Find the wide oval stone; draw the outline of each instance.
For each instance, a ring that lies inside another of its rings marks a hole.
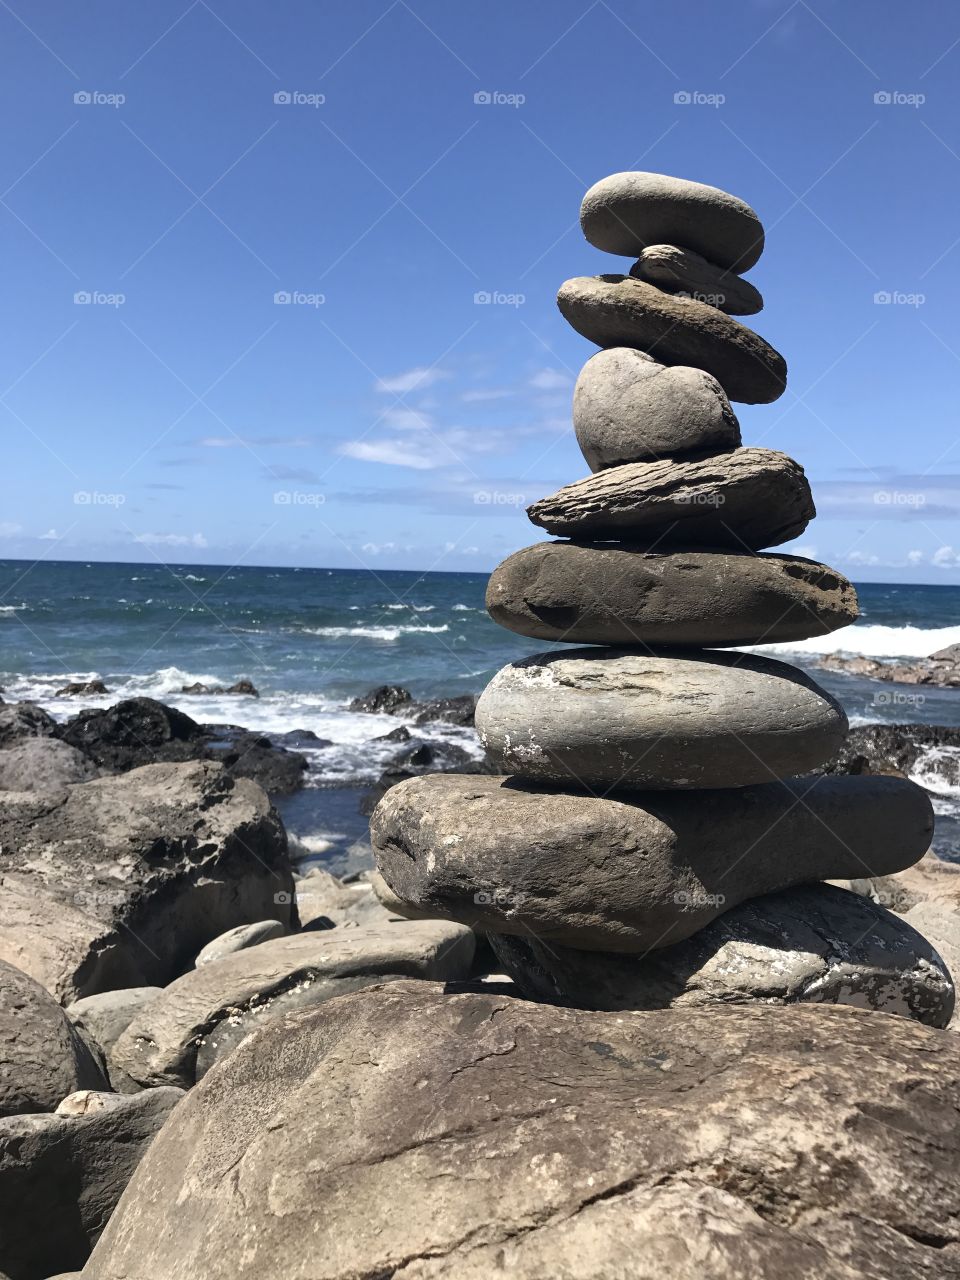
[[[540,942],[535,936],[487,935],[500,963],[528,998],[602,1010],[646,1009],[754,1002],[777,1006],[796,1003],[840,1004],[913,1018],[941,1029],[949,1024],[955,1002],[954,982],[940,953],[906,920],[858,895],[826,884],[798,887],[743,902],[688,939],[645,955],[592,952]]]
[[[486,606],[492,618],[502,627],[537,639],[608,645],[739,646],[792,641],[826,634],[855,622],[859,612],[855,588],[843,575],[824,565],[797,556],[690,550],[662,554],[602,543],[543,542],[514,553],[494,569],[486,589]]]
[[[759,260],[764,248],[764,231],[758,215],[746,202],[716,187],[667,175],[642,171],[630,171],[612,174],[593,185],[586,193],[581,204],[580,221],[585,238],[597,248],[615,254],[636,256],[645,246],[666,243],[687,247],[725,268],[746,271]]]
[[[575,330],[600,347],[634,347],[650,353],[662,364],[693,366],[705,370],[717,379],[731,400],[748,403],[770,403],[785,391],[787,370],[784,358],[759,335],[709,304],[667,292],[630,276],[612,274],[569,279],[561,286],[557,298],[559,310]]]
[[[607,797],[501,777],[434,774],[405,781],[387,791],[371,818],[371,839],[382,876],[402,901],[486,932],[525,936],[591,951],[640,953],[678,943],[746,900],[808,882],[845,878],[840,868],[901,870],[917,861],[929,846],[934,817],[927,793],[906,779],[880,776],[811,777],[747,788],[693,793],[622,793]]]
[[[527,778],[557,780],[575,785],[652,789],[727,788],[765,782],[814,769],[837,753],[847,732],[847,718],[838,702],[804,673],[788,664],[747,654],[704,651],[656,654],[636,649],[563,649],[522,659],[501,669],[480,696],[475,717],[480,739],[498,770]]]
[[[690,366],[664,366],[645,353],[632,348],[616,347],[596,353],[582,368],[574,391],[573,418],[577,441],[592,472],[630,462],[729,451],[741,445],[740,425],[721,386],[711,375]]]
[[[667,244],[647,246],[630,269],[629,275],[653,285],[669,293],[679,293],[716,307],[728,315],[751,315],[763,310],[763,299],[756,287],[734,272],[727,271],[690,250]]]
[[[816,513],[808,481],[801,466],[783,452],[757,448],[742,448],[710,458],[632,463],[606,469],[564,487],[526,508],[530,520],[552,534],[581,539],[629,541],[666,549],[675,545],[758,550],[799,537]]]

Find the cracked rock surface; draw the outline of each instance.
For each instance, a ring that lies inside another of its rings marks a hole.
[[[542,944],[535,936],[488,935],[496,956],[526,996],[587,1009],[609,1010],[690,1007],[726,1002],[842,1004],[912,1018],[942,1029],[950,1024],[955,1002],[954,985],[947,962],[917,929],[928,931],[926,918],[906,921],[857,894],[819,883],[768,895],[738,905],[687,940],[649,954],[629,957]]]
[[[426,984],[394,983],[291,1016],[250,1038],[181,1102],[139,1166],[83,1274],[87,1280],[385,1280],[463,1279],[560,1280],[941,1280],[960,1271],[960,1038],[909,1021],[843,1008],[720,1007],[609,1014],[537,1006],[502,995],[448,994]]]

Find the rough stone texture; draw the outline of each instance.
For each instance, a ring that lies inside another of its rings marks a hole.
[[[835,754],[847,731],[847,719],[839,703],[799,669],[777,660],[752,655],[705,650],[651,653],[633,648],[556,649],[502,667],[477,702],[477,726],[481,742],[499,772],[588,786],[603,782],[607,788],[673,789],[727,788],[765,782],[810,771]]]
[[[945,1027],[953,1015],[955,996],[950,970],[918,920],[914,926],[862,897],[826,884],[791,889],[742,903],[687,940],[642,956],[624,956],[542,944],[533,936],[489,935],[493,951],[523,993],[533,999],[555,1001],[587,1009],[644,1009],[758,1001],[770,1005],[804,1002],[847,1005],[910,1017],[937,1027]]]
[[[82,1267],[142,1155],[183,1094],[179,1089],[158,1089],[132,1097],[110,1096],[114,1104],[81,1114],[21,1116],[0,1121],[0,1266],[15,1280],[36,1280],[69,1267]]]
[[[691,250],[668,244],[647,246],[640,255],[628,274],[670,293],[681,293],[714,306],[725,313],[735,315],[751,315],[763,309],[763,296],[750,282],[733,272],[727,271]]]
[[[425,984],[395,983],[292,1017],[251,1039],[185,1098],[140,1165],[86,1269],[85,1280],[262,1280],[450,1277],[462,1280],[735,1280],[945,1280],[960,1268],[960,1038],[905,1019],[879,1017],[854,1009],[725,1007],[605,1014],[538,1006],[497,994],[443,994]]]
[[[715,378],[731,401],[766,404],[776,400],[786,388],[787,367],[784,358],[758,334],[706,303],[670,294],[630,276],[604,275],[569,279],[560,288],[557,301],[562,315],[578,333],[602,348],[633,347],[650,353],[662,364],[691,366],[705,370]]]
[[[345,884],[322,868],[313,868],[307,876],[296,881],[296,905],[303,928],[319,928],[323,927],[354,928],[370,924],[385,924],[400,918],[380,901],[371,884],[365,881]]]
[[[874,902],[904,914],[919,903],[940,904],[955,911],[960,911],[960,864],[944,861],[930,851],[914,865],[897,874],[879,877],[856,877],[841,886],[870,897]]]
[[[105,1054],[109,1052],[116,1040],[138,1011],[162,992],[161,987],[147,986],[108,991],[85,997],[67,1006],[65,1011],[73,1023],[88,1033]]]
[[[59,789],[67,785],[87,781],[98,775],[98,770],[83,754],[67,744],[52,737],[28,737],[21,739],[12,746],[0,750],[0,791],[39,792]]]
[[[903,915],[906,922],[924,936],[942,957],[951,973],[960,977],[960,914],[954,909],[941,903],[931,902],[922,902],[908,909]],[[960,1029],[960,1017],[955,1007],[949,1023],[950,1028],[955,1031]]]
[[[821,879],[892,873],[918,860],[928,846],[934,819],[927,794],[906,780],[887,778],[805,778],[782,784],[700,793],[622,793],[615,799],[523,785],[509,778],[432,776],[403,783],[386,794],[370,824],[380,872],[396,895],[411,905],[486,931],[527,936],[589,950],[637,953],[682,941],[747,899]]]
[[[134,1019],[113,1048],[112,1061],[143,1085],[175,1084],[188,1087],[252,1031],[289,1010],[311,1006],[362,986],[380,982],[387,975],[441,980],[467,977],[476,944],[470,930],[441,920],[306,933],[270,942],[225,957],[179,978]]]
[[[854,622],[859,614],[855,588],[842,574],[824,565],[797,556],[688,551],[659,554],[628,547],[564,542],[545,542],[519,550],[495,568],[487,584],[486,607],[496,623],[512,631],[538,639],[609,645],[649,644],[716,647],[790,641],[829,633]]]
[[[6,749],[26,738],[51,736],[57,728],[56,721],[45,711],[35,704],[28,702],[19,702],[7,704],[0,704],[0,749]]]
[[[629,462],[729,451],[741,444],[740,425],[718,381],[702,370],[681,366],[667,367],[641,351],[625,347],[616,347],[596,353],[582,368],[574,390],[573,419],[578,443],[592,472]]]
[[[820,659],[819,665],[826,669],[856,676],[896,683],[947,688],[960,688],[960,645],[954,645],[922,659],[892,662],[869,658],[861,655],[847,656],[836,654],[826,655]]]
[[[757,448],[741,448],[722,455],[704,459],[624,464],[581,479],[532,504],[527,510],[530,520],[555,535],[585,539],[638,542],[662,551],[677,546],[696,546],[716,549],[757,550],[796,538],[816,514],[808,482],[801,466],[782,452]]]
[[[201,967],[225,956],[284,936],[286,932],[284,925],[278,920],[266,920],[237,926],[214,939],[203,947],[196,958],[195,967]]]
[[[17,1114],[52,1111],[66,1095],[85,1088],[100,1089],[109,1086],[98,1064],[62,1009],[42,987],[24,972],[0,961],[0,1118]]]
[[[694,250],[719,266],[745,272],[759,260],[764,248],[764,231],[758,215],[746,202],[714,186],[661,174],[642,171],[630,171],[612,174],[593,185],[583,198],[580,213],[581,226],[586,239],[597,248],[615,254],[635,256],[649,245],[676,244]]]
[[[137,986],[164,986],[190,963],[204,944],[237,923],[276,918],[290,926],[292,879],[283,828],[262,790],[254,782],[230,777],[219,764],[205,763],[154,765],[41,795],[7,793],[0,801],[0,957],[28,972],[64,1003],[105,990]]]

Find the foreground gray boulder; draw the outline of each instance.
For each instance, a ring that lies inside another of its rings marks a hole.
[[[179,1089],[164,1088],[130,1097],[100,1094],[88,1095],[85,1109],[79,1114],[26,1115],[0,1121],[0,1268],[14,1280],[38,1280],[69,1268],[82,1267],[143,1154],[183,1094]],[[98,1097],[105,1105],[95,1106]]]
[[[293,881],[283,828],[263,791],[252,781],[231,778],[218,763],[148,765],[124,774],[37,795],[8,793],[0,798],[0,957],[29,973],[64,1003],[101,991],[133,986],[163,986],[190,964],[202,945],[236,924],[274,917],[289,927]]]
[[[577,332],[600,347],[633,347],[648,353],[662,364],[691,366],[702,369],[716,379],[730,400],[747,403],[768,403],[780,398],[786,387],[787,365],[780,353],[752,330],[707,303],[667,292],[629,276],[611,274],[566,280],[558,292],[557,303],[562,315]]]
[[[80,751],[57,739],[45,736],[24,737],[10,747],[0,750],[0,791],[34,792],[56,790],[65,786],[94,779],[99,771]]]
[[[225,956],[183,976],[137,1014],[113,1047],[110,1062],[143,1086],[172,1084],[189,1087],[251,1032],[284,1013],[314,1005],[392,976],[442,980],[467,978],[476,944],[470,929],[439,920],[304,933]]]
[[[481,742],[498,770],[531,779],[553,780],[578,786],[600,783],[616,789],[692,789],[737,787],[805,773],[830,759],[842,744],[848,725],[840,704],[799,669],[770,658],[706,650],[651,653],[636,648],[555,649],[502,667],[483,692],[477,705],[476,722]]]
[[[797,556],[713,551],[646,552],[635,548],[598,543],[542,542],[514,553],[495,568],[487,584],[486,607],[494,621],[510,630],[539,639],[608,645],[648,644],[715,647],[781,642],[825,634],[854,622],[859,614],[855,588],[843,575],[824,565]]]
[[[540,942],[535,936],[490,935],[491,946],[506,971],[530,999],[555,1001],[581,1008],[605,1010],[695,1007],[721,1002],[778,1005],[797,1003],[840,1004],[908,1017],[941,1029],[950,1023],[956,1002],[952,974],[936,948],[909,923],[853,893],[823,884],[792,889],[743,902],[685,941],[638,957],[590,952]]]
[[[650,245],[675,244],[689,248],[723,267],[745,272],[759,260],[764,246],[764,231],[758,215],[746,202],[718,188],[698,182],[645,171],[627,171],[607,176],[590,187],[583,198],[580,211],[581,226],[586,239],[599,249],[616,254],[635,256]]]
[[[804,470],[785,454],[767,449],[741,448],[714,458],[625,464],[581,479],[532,504],[527,510],[530,520],[556,536],[641,543],[652,542],[660,552],[679,545],[714,549],[759,550],[797,537],[816,513]]]
[[[668,244],[647,246],[630,269],[630,275],[670,293],[681,293],[714,306],[728,314],[737,315],[751,315],[763,309],[763,297],[750,282],[733,272],[723,270],[691,250]]]
[[[525,784],[515,779],[435,775],[403,782],[385,794],[371,820],[371,835],[379,867],[388,885],[403,902],[490,932],[514,934],[593,951],[644,952],[683,940],[744,900],[803,883],[843,876],[838,868],[899,870],[918,860],[928,846],[934,823],[930,801],[920,787],[897,778],[809,778],[762,786],[709,792],[620,793],[615,799]]]
[[[0,749],[6,749],[26,739],[36,737],[46,737],[54,734],[57,728],[57,722],[44,710],[32,702],[22,701],[21,702],[0,704]]]
[[[89,1035],[106,1055],[138,1011],[161,993],[162,988],[149,986],[123,989],[99,993],[79,999],[66,1007],[65,1012],[74,1024]]]
[[[694,453],[724,453],[741,445],[740,425],[718,381],[702,370],[683,366],[666,367],[645,353],[632,348],[618,347],[598,352],[582,368],[574,389],[573,418],[577,441],[592,472],[630,462],[683,457]]]
[[[20,970],[0,960],[0,1118],[17,1114],[53,1111],[64,1096],[80,1089],[105,1089],[109,1086],[101,1067],[62,1009],[44,988]]]
[[[289,1280],[293,1277],[489,1280],[613,1280],[943,1280],[960,1262],[960,1038],[909,1021],[843,1008],[718,1007],[604,1015],[535,1005],[500,995],[446,995],[426,984],[394,983],[291,1017],[252,1037],[184,1099],[141,1163],[88,1264],[84,1280]]]

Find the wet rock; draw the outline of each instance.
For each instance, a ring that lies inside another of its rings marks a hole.
[[[82,696],[107,695],[111,692],[99,678],[84,682],[71,682],[57,690],[55,696]]]

